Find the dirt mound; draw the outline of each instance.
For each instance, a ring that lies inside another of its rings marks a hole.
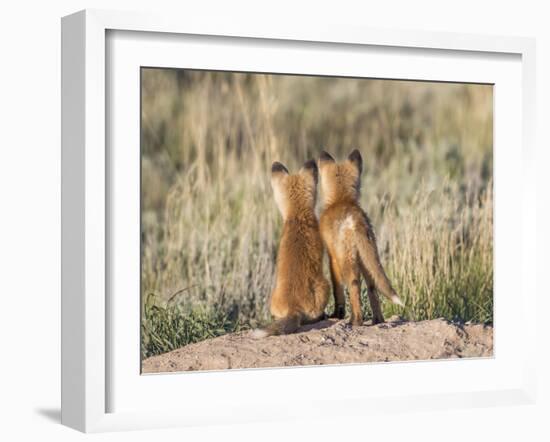
[[[269,337],[257,340],[252,338],[249,331],[223,336],[189,345],[174,351],[145,359],[142,365],[142,373],[149,373],[200,370],[215,370],[266,367],[296,366],[391,361],[416,360],[474,357],[491,357],[493,353],[493,326],[473,324],[457,324],[441,319],[417,322],[406,322],[394,317],[383,324],[350,328],[345,321],[329,320],[302,327],[299,332],[291,335]]]

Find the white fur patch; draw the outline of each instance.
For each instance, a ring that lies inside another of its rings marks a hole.
[[[267,331],[262,329],[253,329],[250,334],[251,338],[256,339],[261,339],[267,337],[268,335]]]
[[[345,234],[347,230],[352,230],[355,228],[355,224],[353,219],[351,215],[349,215],[340,223],[339,228],[339,235],[341,235]]]
[[[338,226],[338,240],[336,246],[336,252],[337,256],[343,257],[347,255],[350,251],[348,249],[351,245],[346,237],[350,235],[353,231],[355,227],[355,223],[351,215],[349,215],[345,218],[344,218]]]
[[[395,295],[393,295],[391,299],[393,303],[402,307],[406,307],[405,306],[399,297]]]

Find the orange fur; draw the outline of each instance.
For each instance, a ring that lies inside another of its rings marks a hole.
[[[361,325],[363,321],[360,296],[362,274],[367,284],[368,294],[373,313],[373,323],[379,323],[384,321],[377,294],[378,290],[396,304],[403,305],[387,277],[381,264],[377,248],[375,235],[370,220],[359,204],[360,189],[361,185],[362,159],[358,150],[354,150],[344,162],[338,163],[326,152],[322,152],[319,162],[324,207],[320,219],[320,228],[322,239],[328,250],[335,305],[333,316],[343,318],[345,311],[344,286],[349,290],[352,315],[351,320],[352,325]]]
[[[290,175],[285,166],[277,162],[273,163],[271,181],[276,202],[283,218],[283,228],[277,258],[277,270],[276,283],[270,299],[270,312],[276,320],[273,324],[264,330],[256,331],[255,336],[260,338],[267,335],[293,333],[304,323],[317,321],[323,317],[329,294],[329,284],[323,273],[323,257],[324,249],[315,212],[316,192],[318,175],[317,164],[313,161],[307,161],[297,174]]]

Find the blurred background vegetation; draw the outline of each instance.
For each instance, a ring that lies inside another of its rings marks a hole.
[[[462,321],[491,322],[493,314],[493,212],[492,179],[493,90],[491,85],[460,84],[195,71],[143,68],[142,73],[142,123],[141,140],[142,162],[142,355],[146,357],[221,334],[264,324],[269,320],[268,299],[274,279],[276,253],[282,221],[274,203],[270,186],[270,165],[275,160],[283,162],[292,171],[324,149],[343,160],[354,147],[361,151],[364,161],[362,204],[374,223],[382,260],[390,279],[407,306],[403,309],[383,301],[384,314],[419,320],[441,317]],[[370,317],[368,302],[363,302],[366,318]]]

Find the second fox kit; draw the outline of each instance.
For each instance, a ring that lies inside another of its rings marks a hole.
[[[290,175],[286,167],[278,162],[273,163],[271,181],[276,203],[283,218],[283,227],[277,257],[277,271],[275,287],[271,295],[270,310],[275,320],[267,329],[255,330],[253,336],[259,338],[270,335],[293,333],[303,324],[317,321],[323,318],[329,295],[329,284],[323,273],[323,257],[324,249],[315,212],[316,194],[318,175],[317,164],[313,161],[307,161],[297,174]]]
[[[328,250],[330,268],[335,304],[334,317],[344,318],[345,308],[344,285],[348,289],[350,297],[352,325],[361,325],[363,321],[360,296],[361,290],[361,282],[360,275],[363,275],[367,285],[369,299],[373,313],[373,324],[384,322],[376,289],[390,299],[394,304],[403,305],[387,277],[381,264],[377,248],[374,232],[367,214],[361,209],[359,202],[362,159],[358,150],[354,150],[344,162],[337,164],[331,155],[323,151],[319,160],[319,165],[324,206],[320,219],[320,229],[323,240]]]

